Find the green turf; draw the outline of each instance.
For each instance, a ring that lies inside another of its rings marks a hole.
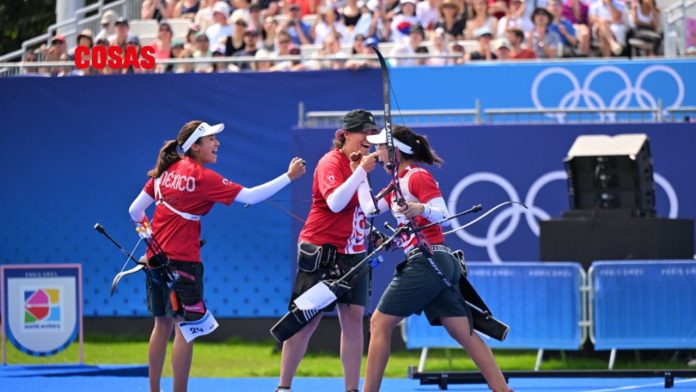
[[[274,346],[273,342],[252,343],[235,340],[221,342],[196,342],[191,376],[196,377],[277,377],[279,372],[280,354],[273,352]],[[147,342],[121,338],[107,337],[92,337],[85,342],[85,363],[90,364],[145,364],[147,360]],[[595,354],[590,358],[580,353],[569,352],[562,355],[558,352],[550,352],[541,367],[546,370],[557,369],[606,369],[608,358],[608,352]],[[342,376],[341,362],[336,354],[311,353],[305,357],[298,370],[298,376],[311,376],[338,377]],[[427,371],[446,370],[475,370],[475,366],[463,350],[431,350],[426,368]],[[676,369],[685,368],[683,361],[670,361],[668,357],[642,361],[638,361],[632,351],[620,351],[616,365],[616,369]],[[30,357],[20,352],[8,343],[8,364],[65,363],[76,363],[78,359],[78,345],[73,343],[66,351],[49,358]],[[503,370],[530,370],[534,367],[536,351],[496,351],[496,357]],[[405,377],[408,366],[418,365],[420,351],[401,351],[392,353],[386,372],[386,377]],[[172,376],[168,358],[164,376]]]

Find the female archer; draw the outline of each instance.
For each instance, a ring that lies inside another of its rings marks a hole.
[[[403,319],[413,314],[424,311],[431,325],[443,325],[451,336],[465,349],[481,371],[492,390],[498,392],[510,391],[490,349],[477,334],[471,334],[467,309],[457,294],[448,288],[429,263],[428,256],[423,254],[419,241],[428,241],[432,250],[432,259],[442,273],[454,287],[458,287],[461,271],[459,263],[445,244],[441,225],[434,225],[423,230],[420,240],[414,233],[402,239],[402,246],[407,259],[397,267],[397,272],[384,293],[371,320],[371,333],[363,392],[374,392],[379,390],[390,352],[392,331]],[[448,217],[446,205],[436,182],[431,173],[419,164],[442,164],[443,160],[431,149],[427,139],[405,127],[396,126],[393,132],[393,143],[398,165],[398,181],[390,192],[378,204],[377,213],[390,210],[401,226],[413,222],[419,227]],[[382,162],[389,162],[386,129],[379,134],[366,137],[369,142],[376,145],[379,158]],[[363,181],[358,190],[360,204],[368,216],[376,213],[367,183]],[[362,161],[374,159],[369,155]]]

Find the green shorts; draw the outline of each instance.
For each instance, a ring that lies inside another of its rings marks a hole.
[[[326,311],[333,311],[335,307],[335,303],[340,303],[353,305],[366,306],[368,298],[369,278],[369,274],[365,274],[353,282],[351,289],[342,296],[338,298],[336,302],[323,310]],[[303,293],[321,280],[322,268],[315,272],[309,273],[298,269],[293,291],[287,308],[291,310],[293,306],[293,301]],[[338,254],[336,258],[343,258],[341,261],[351,268],[358,264],[366,255],[366,253],[360,253],[358,254]]]
[[[148,310],[153,317],[159,317],[166,316],[172,318],[183,314],[183,311],[176,312],[172,307],[170,296],[171,290],[165,285],[160,285],[154,282],[149,272],[146,272],[146,287]],[[203,264],[199,262],[175,261],[170,261],[176,270],[181,270],[195,276],[196,281],[195,288],[203,299]]]
[[[385,291],[378,305],[379,311],[385,314],[400,317],[407,317],[413,314],[419,314],[424,310],[430,325],[441,325],[440,317],[464,317],[468,315],[468,310],[461,302],[457,294],[451,289],[446,286],[442,279],[435,271],[424,256],[420,255],[410,258],[398,266],[394,277]],[[442,273],[457,290],[461,272],[459,262],[447,251],[435,251],[433,258],[436,264]]]

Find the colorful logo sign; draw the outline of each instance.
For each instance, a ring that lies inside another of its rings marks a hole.
[[[24,305],[23,330],[36,330],[57,329],[61,329],[61,319],[60,290],[56,288],[41,288],[34,290],[24,290]]]

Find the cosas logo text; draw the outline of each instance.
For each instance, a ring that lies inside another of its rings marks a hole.
[[[108,47],[99,45],[91,48],[87,46],[77,46],[74,53],[75,68],[80,69],[85,69],[91,66],[96,69],[102,69],[107,66],[113,69],[126,69],[132,67],[136,69],[154,69],[155,65],[155,61],[154,54],[156,49],[152,46],[143,46],[139,49],[135,46],[128,46],[124,49],[119,46],[110,46]]]

